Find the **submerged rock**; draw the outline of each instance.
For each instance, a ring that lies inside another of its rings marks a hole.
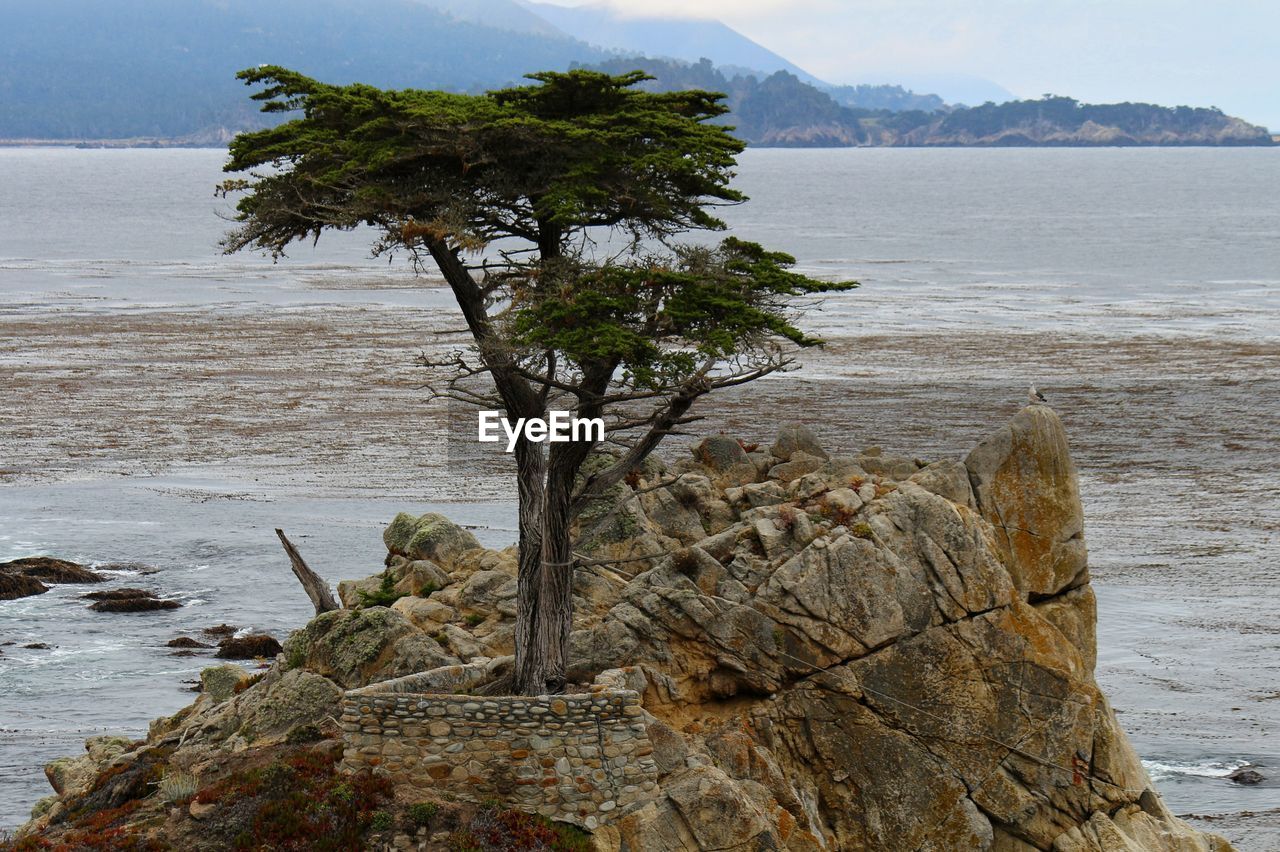
[[[271,658],[282,652],[282,646],[275,638],[265,634],[251,634],[246,636],[226,638],[219,643],[216,656],[225,659],[240,659]]]
[[[1267,778],[1263,774],[1252,768],[1244,767],[1236,770],[1227,776],[1231,781],[1239,785],[1252,786],[1262,783]]]
[[[121,588],[111,590],[92,592],[81,596],[82,598],[95,601],[114,600],[147,599],[156,597],[154,593],[148,590],[133,588]]]
[[[94,571],[76,563],[51,557],[40,556],[17,559],[0,564],[0,574],[19,575],[40,580],[49,584],[77,584],[106,582],[108,578]]]
[[[181,636],[167,642],[166,646],[171,648],[194,649],[205,649],[213,647],[189,637]]]
[[[0,571],[0,601],[17,599],[42,594],[48,591],[48,587],[38,579],[20,574],[11,574]]]
[[[139,597],[129,596],[121,598],[110,598],[96,602],[88,608],[98,612],[115,613],[133,613],[175,609],[181,608],[181,603],[173,600],[150,597],[149,592],[147,597]]]

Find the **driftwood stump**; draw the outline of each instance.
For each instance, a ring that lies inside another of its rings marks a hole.
[[[335,599],[327,582],[307,566],[300,554],[281,529],[274,529],[290,560],[293,571],[314,605],[316,615],[342,608]]]

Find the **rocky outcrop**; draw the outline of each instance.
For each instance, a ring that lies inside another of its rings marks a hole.
[[[1019,591],[1035,598],[1047,598],[1087,582],[1087,560],[1083,534],[1083,512],[1076,475],[1062,424],[1050,408],[1042,405],[1026,407],[1005,426],[974,448],[965,461],[979,511],[994,529],[1001,558]]]
[[[51,557],[37,556],[8,561],[0,564],[0,600],[10,600],[45,593],[49,585],[92,583],[106,582],[107,577],[76,563]]]
[[[330,679],[341,687],[352,688],[460,662],[447,654],[436,641],[418,629],[400,613],[381,607],[335,611],[320,615],[284,643],[284,652],[289,665],[295,668],[305,668]]]
[[[856,456],[831,453],[805,428],[788,426],[766,451],[723,436],[705,440],[675,464],[652,463],[579,521],[570,676],[582,691],[596,678],[622,678],[614,688],[638,695],[657,788],[586,820],[599,850],[994,850],[998,852],[1225,852],[1226,841],[1193,830],[1167,811],[1094,680],[1095,624],[1078,486],[1062,424],[1047,406],[1025,409],[961,461],[924,462],[871,448]],[[348,586],[347,609],[323,614],[289,638],[279,659],[257,679],[240,670],[209,675],[203,695],[188,709],[154,724],[147,743],[115,761],[143,765],[160,753],[170,766],[210,771],[230,754],[248,753],[331,724],[345,690],[347,737],[369,735],[359,723],[375,692],[417,726],[435,704],[411,695],[449,693],[443,704],[486,715],[485,691],[509,669],[516,589],[514,552],[479,549],[469,534],[437,516],[399,516],[387,531],[386,571]],[[420,754],[347,741],[346,752],[411,770]],[[479,747],[441,733],[436,763]],[[44,829],[68,803],[64,794],[28,830]],[[427,795],[406,781],[398,800]],[[539,794],[539,808],[563,808]]]

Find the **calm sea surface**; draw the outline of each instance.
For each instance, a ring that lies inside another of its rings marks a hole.
[[[1099,679],[1174,812],[1224,816],[1212,824],[1251,849],[1280,837],[1251,816],[1280,809],[1280,382],[1280,150],[874,150],[748,151],[738,181],[753,201],[723,212],[737,233],[794,254],[804,270],[863,281],[862,289],[829,300],[806,321],[831,342],[792,376],[716,402],[707,411],[743,436],[768,439],[781,412],[803,413],[833,449],[855,450],[873,443],[924,458],[958,456],[1019,407],[1028,381],[1037,381],[1066,421],[1080,467],[1099,608]],[[465,478],[441,459],[443,420],[421,406],[414,358],[456,324],[445,293],[419,286],[402,263],[367,258],[367,234],[342,234],[279,263],[217,252],[227,206],[212,194],[224,154],[218,151],[0,150],[0,560],[43,552],[86,562],[124,564],[116,584],[143,585],[184,602],[182,610],[119,617],[89,612],[73,586],[0,607],[0,648],[0,827],[17,825],[47,789],[40,766],[98,732],[144,733],[148,721],[190,702],[185,686],[208,660],[169,656],[168,639],[221,622],[284,636],[310,613],[270,530],[285,526],[316,568],[334,581],[379,570],[381,528],[398,510],[445,510],[494,546],[512,541],[513,509],[501,468]],[[1260,788],[1237,787],[1223,776],[1249,762],[1269,777]]]

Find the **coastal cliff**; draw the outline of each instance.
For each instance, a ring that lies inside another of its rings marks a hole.
[[[768,449],[717,436],[696,443],[690,458],[668,465],[655,461],[580,520],[570,695],[515,699],[495,694],[511,666],[516,584],[514,551],[489,551],[443,517],[401,515],[386,529],[387,569],[371,578],[339,584],[344,609],[319,616],[291,637],[269,669],[255,676],[233,665],[206,670],[201,697],[175,716],[155,721],[145,741],[95,737],[83,756],[56,761],[46,771],[57,794],[41,802],[15,847],[178,848],[592,848],[608,850],[975,850],[1075,852],[1229,850],[1226,840],[1197,832],[1168,812],[1094,681],[1095,617],[1078,487],[1063,426],[1050,408],[1031,405],[960,460],[926,463],[871,451],[833,458],[803,426],[786,426]]]

